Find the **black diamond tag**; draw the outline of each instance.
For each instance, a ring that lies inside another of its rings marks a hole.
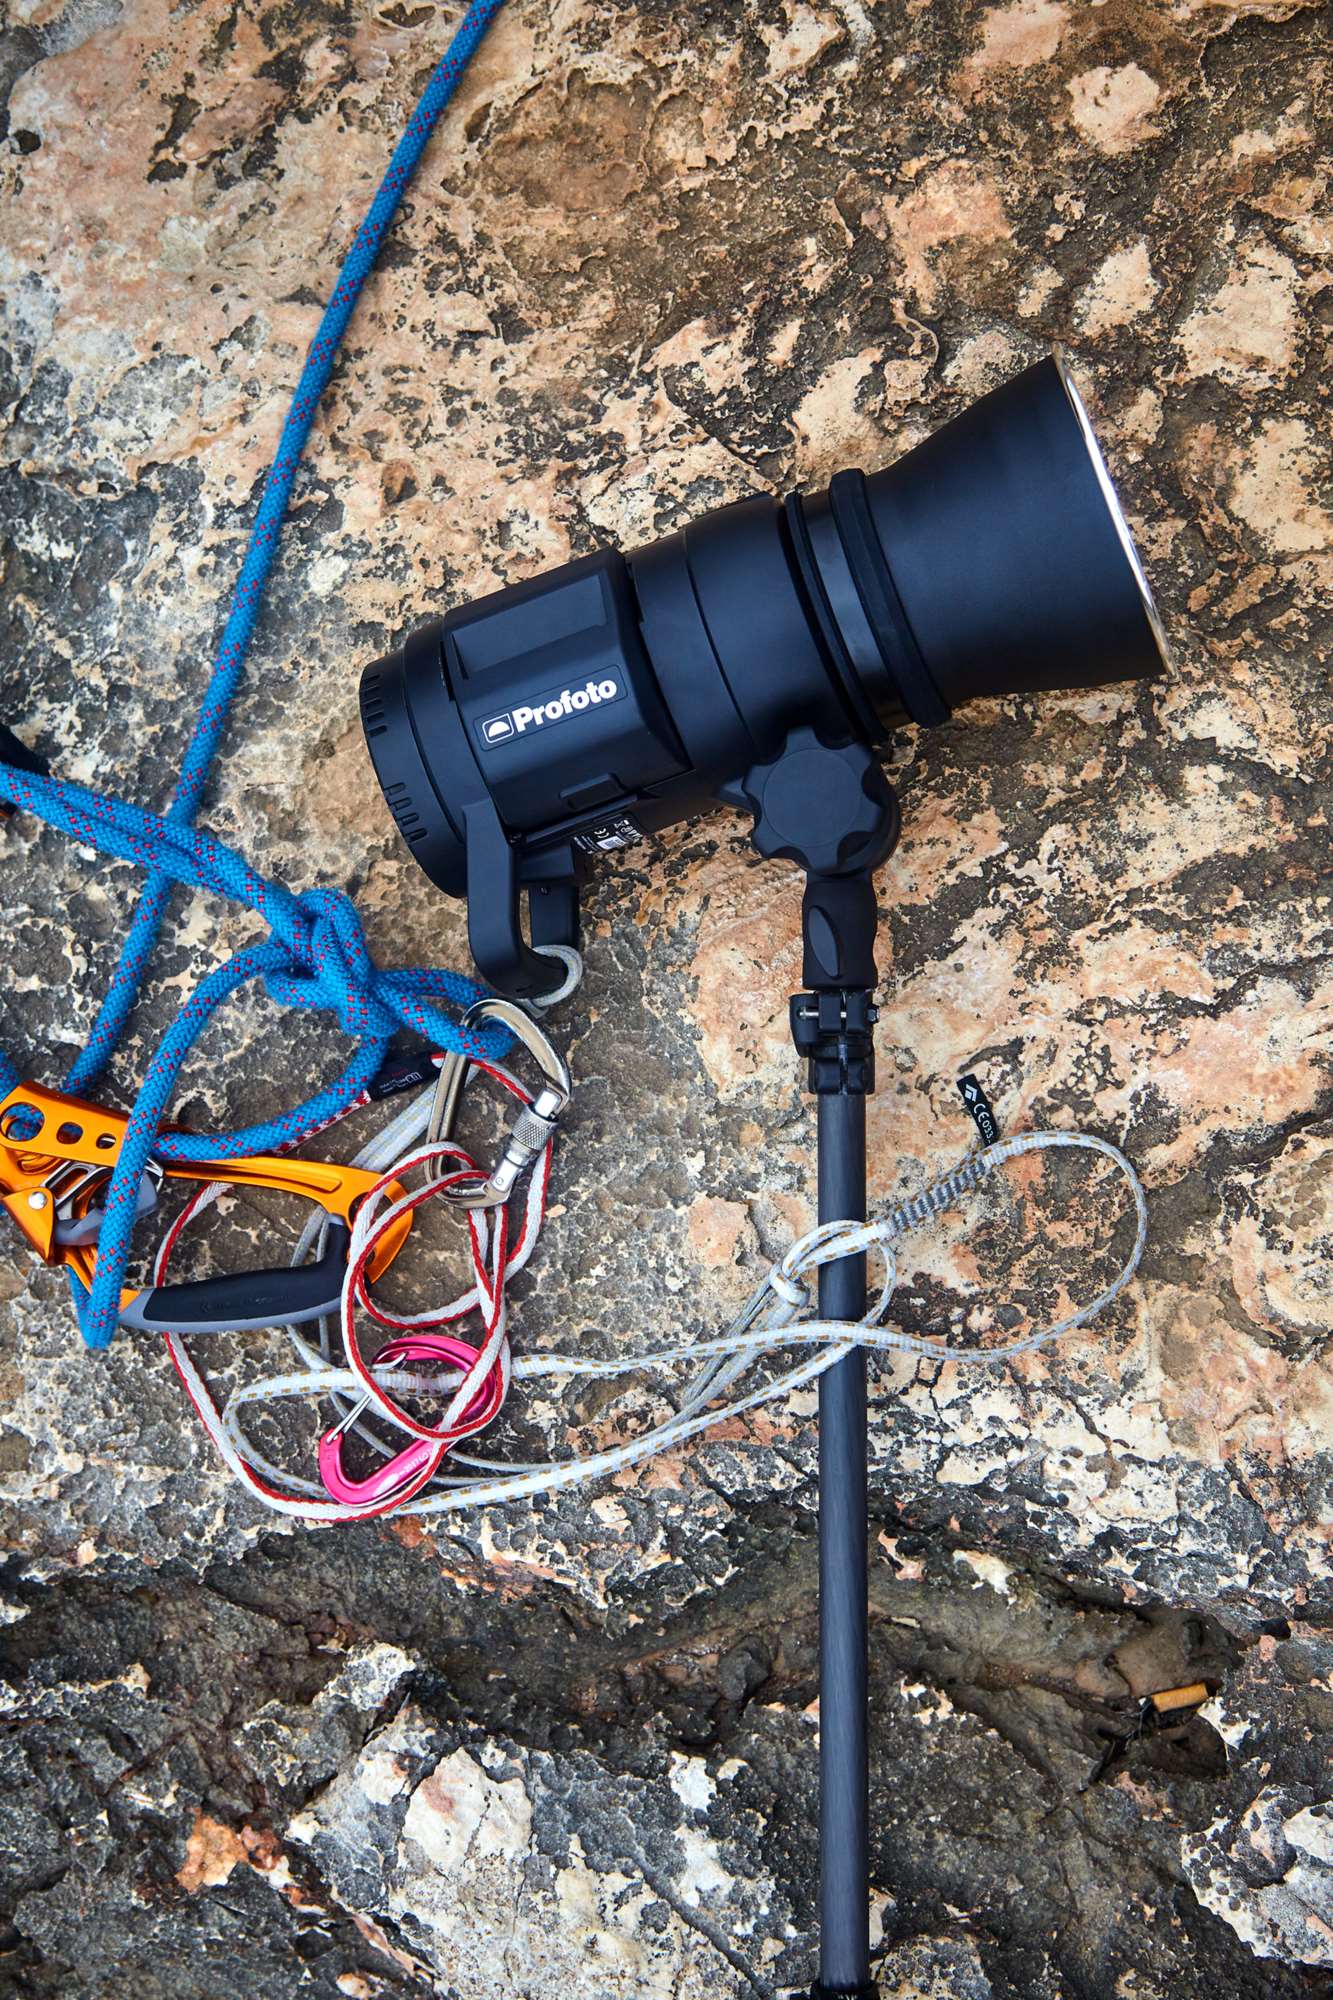
[[[983,1144],[989,1146],[999,1139],[999,1130],[993,1109],[976,1076],[969,1073],[962,1076],[957,1080],[959,1092],[967,1109],[975,1122]]]

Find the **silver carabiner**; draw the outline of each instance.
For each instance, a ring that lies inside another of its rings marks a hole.
[[[467,1209],[497,1207],[507,1200],[521,1175],[544,1150],[572,1094],[569,1068],[533,1018],[516,1002],[490,996],[473,1004],[463,1016],[462,1028],[475,1028],[493,1019],[508,1028],[536,1062],[544,1081],[532,1104],[523,1106],[514,1121],[504,1153],[490,1176],[477,1188],[447,1193],[446,1198]],[[470,1059],[460,1052],[450,1052],[441,1063],[427,1134],[427,1143],[439,1145],[451,1137]]]

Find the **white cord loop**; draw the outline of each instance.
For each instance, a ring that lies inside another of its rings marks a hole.
[[[450,1124],[462,1077],[440,1091],[427,1090],[362,1151],[355,1162],[383,1176],[356,1214],[342,1303],[343,1362],[334,1362],[327,1324],[314,1346],[297,1327],[286,1328],[298,1365],[236,1389],[220,1413],[178,1334],[167,1336],[172,1358],[207,1431],[230,1469],[262,1503],[276,1512],[313,1523],[366,1518],[395,1508],[424,1518],[568,1489],[616,1473],[806,1386],[857,1345],[875,1352],[970,1364],[990,1363],[1039,1349],[1093,1320],[1122,1293],[1138,1268],[1147,1238],[1147,1205],[1138,1176],[1119,1148],[1093,1135],[1044,1131],[1019,1134],[979,1151],[878,1220],[822,1223],[802,1236],[766,1274],[721,1336],[600,1358],[581,1353],[509,1354],[505,1281],[530,1260],[543,1221],[553,1135],[525,1126],[526,1138],[541,1145],[522,1190],[494,1207],[466,1209],[475,1283],[447,1305],[413,1316],[389,1315],[371,1299],[364,1272],[378,1242],[404,1212],[437,1193],[455,1199],[486,1176],[446,1134],[419,1144],[449,1099]],[[897,1282],[897,1241],[977,1189],[996,1170],[1025,1155],[1059,1150],[1087,1152],[1111,1162],[1127,1183],[1136,1215],[1133,1245],[1119,1273],[1094,1299],[1058,1322],[984,1349],[908,1333],[884,1325]],[[505,1463],[477,1455],[452,1438],[417,1483],[376,1504],[350,1505],[271,1461],[245,1429],[250,1414],[291,1401],[331,1400],[343,1426],[383,1459],[402,1451],[404,1439],[437,1440],[454,1425],[460,1440],[488,1382],[499,1391],[472,1429],[492,1420],[512,1381],[614,1378],[693,1367],[673,1413],[624,1444],[559,1460]],[[362,1362],[355,1336],[358,1306],[395,1331],[438,1328],[479,1313],[483,1330],[470,1366],[423,1370]],[[884,1276],[876,1299],[859,1323],[798,1317],[811,1309],[807,1274],[825,1263],[862,1251],[881,1258]],[[506,1069],[475,1064],[520,1100],[519,1124],[542,1103]],[[398,1398],[425,1394],[448,1404],[439,1423],[426,1425],[403,1410]],[[790,1351],[800,1355],[790,1366],[737,1394],[730,1393],[755,1366]],[[317,1219],[305,1230],[293,1262],[322,1247],[324,1228]],[[403,1183],[415,1169],[427,1178],[418,1191],[387,1200],[389,1182]],[[398,1434],[391,1443],[361,1417],[369,1407]],[[202,1188],[182,1223],[221,1191]],[[158,1259],[163,1268],[178,1226]]]
[[[571,996],[581,982],[584,974],[584,962],[580,953],[572,947],[556,945],[533,945],[533,950],[539,955],[551,957],[564,964],[566,970],[564,980],[555,990],[527,1003],[536,1010],[544,1014]]]

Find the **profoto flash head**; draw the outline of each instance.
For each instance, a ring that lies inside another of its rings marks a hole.
[[[468,903],[470,947],[482,976],[507,995],[537,998],[561,982],[562,965],[523,941],[518,895],[528,889],[533,945],[574,942],[579,856],[625,847],[724,798],[753,810],[761,852],[789,854],[822,878],[864,870],[887,852],[885,782],[869,752],[903,721],[936,725],[970,697],[1103,684],[1157,673],[1166,654],[1161,624],[1078,392],[1058,353],[993,391],[894,465],[870,476],[847,469],[821,493],[737,501],[628,556],[607,549],[454,610],[421,628],[362,676],[360,710],[378,778],[401,833],[432,880]],[[813,856],[803,835],[833,789],[847,796],[837,835]]]

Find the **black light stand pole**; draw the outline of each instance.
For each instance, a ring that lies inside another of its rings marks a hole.
[[[821,1764],[821,1986],[823,1991],[869,1993],[867,1671],[866,1368],[864,1350],[856,1350],[821,1377],[819,1395]],[[826,1093],[819,1096],[819,1194],[822,1219],[862,1218],[865,1204],[865,1097],[851,1093]],[[856,1320],[865,1308],[865,1260],[863,1255],[822,1268],[818,1303],[823,1316]]]
[[[821,1375],[819,1385],[820,1765],[820,1977],[811,2000],[840,1995],[872,2000],[877,1990],[870,1979],[867,1658],[867,1470],[866,1367],[864,1350],[856,1349]],[[819,1221],[863,1220],[866,1212],[865,1098],[873,1087],[872,992],[866,987],[828,987],[797,996],[792,1009],[793,1039],[809,1060],[809,1081],[817,1099]],[[819,1268],[818,1303],[822,1318],[859,1321],[866,1304],[866,1259],[861,1253]],[[873,927],[875,897],[867,877],[837,885],[863,891]]]
[[[869,1889],[867,1645],[866,1368],[864,1350],[857,1349],[824,1373],[819,1383],[820,1741],[820,1994],[873,1996],[869,1962]],[[864,1096],[829,1092],[818,1100],[820,1218],[831,1220],[864,1216]],[[859,1319],[865,1307],[865,1261],[862,1255],[821,1268],[818,1300],[821,1317]]]
[[[890,854],[900,828],[897,801],[874,755],[861,744],[828,742],[810,729],[793,730],[775,762],[752,770],[727,796],[756,814],[752,837],[761,854],[794,859],[808,875],[803,906],[804,991],[791,1000],[792,1039],[808,1065],[808,1085],[817,1100],[819,1221],[864,1220],[866,1212],[866,1098],[873,1089],[874,959],[877,913],[872,871]],[[870,1973],[867,1664],[867,1440],[865,1351],[856,1349],[819,1377],[820,1708],[820,1971],[810,2000],[877,2000]],[[866,1259],[861,1253],[819,1267],[818,1300],[821,1317],[858,1322],[866,1309]]]

